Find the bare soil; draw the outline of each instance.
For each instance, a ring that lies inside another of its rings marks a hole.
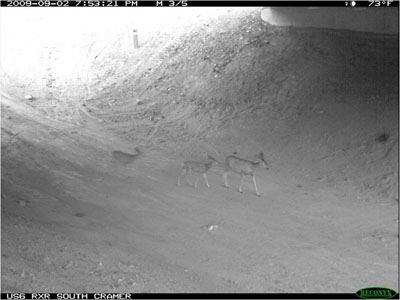
[[[1,158],[2,292],[234,292],[286,293],[291,292],[354,292],[363,287],[382,286],[398,290],[398,37],[345,31],[273,27],[263,22],[256,9],[208,20],[173,35],[159,31],[156,36],[148,36],[136,53],[123,51],[124,39],[120,36],[117,44],[108,42],[101,54],[90,62],[91,81],[85,82],[89,92],[87,98],[74,96],[74,88],[51,86],[51,93],[8,76],[1,95],[2,154]],[[182,186],[177,186],[177,178],[184,160],[205,160],[208,153],[219,159],[233,153],[251,161],[261,150],[270,165],[270,170],[259,169],[256,174],[261,196],[256,196],[251,178],[246,178],[243,195],[238,191],[240,176],[230,175],[230,189],[223,188],[222,169],[215,165],[208,174],[210,189],[201,177],[197,189],[193,187],[194,176],[189,176]],[[110,154],[115,150],[133,153],[138,146],[146,155],[127,165],[118,164]],[[24,99],[28,92],[37,98]],[[76,83],[75,91],[84,89]]]

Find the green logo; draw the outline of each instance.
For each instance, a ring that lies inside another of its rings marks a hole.
[[[356,294],[359,298],[370,299],[389,299],[395,297],[397,294],[397,292],[391,289],[383,287],[366,287],[368,288],[364,288],[357,291]]]

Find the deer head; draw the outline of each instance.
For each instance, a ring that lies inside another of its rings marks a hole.
[[[257,153],[256,158],[260,160],[264,168],[268,170],[269,169],[269,165],[268,164],[265,160],[264,157],[263,152],[260,152],[260,154],[258,154]]]

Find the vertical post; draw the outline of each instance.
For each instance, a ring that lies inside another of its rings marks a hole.
[[[134,48],[139,48],[138,37],[137,29],[133,29],[133,40]]]

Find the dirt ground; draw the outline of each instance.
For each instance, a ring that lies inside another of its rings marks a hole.
[[[46,87],[5,74],[1,94],[1,250],[2,292],[212,292],[273,293],[336,292],[351,293],[368,286],[398,288],[398,37],[346,31],[272,27],[261,20],[259,8],[203,20],[179,32],[158,31],[142,40],[136,53],[124,51],[129,39],[121,35],[106,44],[89,65],[90,80],[71,82],[66,86],[53,74],[53,81]],[[261,150],[270,166],[269,170],[260,168],[256,174],[261,197],[256,196],[251,178],[245,180],[243,195],[237,191],[241,179],[237,174],[229,177],[230,189],[223,187],[222,168],[215,164],[208,173],[210,189],[200,177],[198,188],[192,187],[196,176],[188,176],[181,187],[176,184],[184,160],[204,161],[208,153],[220,160],[233,153],[252,161]],[[110,154],[114,149],[133,154],[136,146],[145,154],[130,165],[119,164]],[[85,89],[86,95],[76,96]]]

